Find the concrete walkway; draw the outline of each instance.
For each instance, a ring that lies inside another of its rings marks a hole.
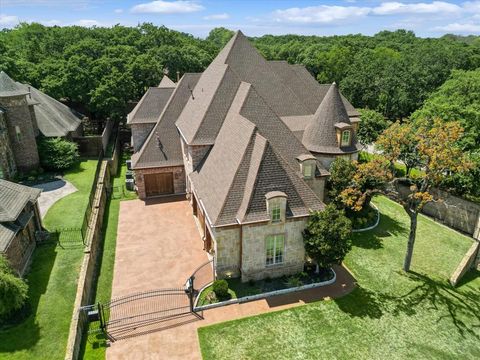
[[[39,209],[42,219],[44,218],[49,208],[56,202],[62,198],[72,193],[77,191],[76,187],[68,181],[64,180],[58,180],[36,185],[32,186],[35,188],[42,189],[42,192],[38,200]]]
[[[121,202],[112,293],[112,298],[137,292],[168,287],[180,287],[197,266],[208,260],[206,254],[202,249],[202,243],[187,201],[181,201],[166,203],[155,201],[146,204],[140,200]],[[197,330],[201,326],[288,308],[323,299],[343,296],[354,288],[355,280],[343,267],[336,267],[337,283],[328,286],[251,302],[212,309],[203,312],[203,319],[190,314],[137,327],[134,331],[143,335],[129,337],[113,342],[107,350],[107,360],[126,359],[201,359]]]

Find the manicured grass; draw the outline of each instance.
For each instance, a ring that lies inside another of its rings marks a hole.
[[[123,200],[128,200],[137,198],[136,193],[125,190],[123,199],[117,199],[113,198],[109,200],[104,217],[104,240],[101,259],[100,268],[97,280],[95,302],[105,302],[110,300],[111,296],[115,256],[115,252],[120,203]],[[79,358],[92,360],[95,359],[105,359],[106,345],[106,339],[100,334],[97,335],[85,336],[85,340],[82,345],[82,353]],[[122,159],[122,165],[118,174],[113,180],[113,186],[119,186],[125,184],[126,165],[124,159]]]
[[[64,248],[50,244],[38,246],[35,251],[31,268],[27,277],[29,288],[29,300],[31,307],[31,315],[23,322],[9,329],[0,331],[0,359],[64,359],[66,345],[76,289],[78,272],[83,255],[83,246]],[[78,191],[60,200],[50,208],[44,220],[45,227],[49,229],[60,227],[77,227],[81,225],[96,167],[96,161],[89,160],[82,162],[64,177],[77,187]]]
[[[374,200],[382,215],[380,225],[373,231],[354,234],[354,245],[345,262],[358,281],[358,287],[350,294],[340,299],[318,302],[286,310],[200,328],[198,332],[203,359],[452,359],[456,358],[475,359],[480,356],[480,271],[471,271],[457,288],[451,287],[446,280],[471,244],[471,240],[422,216],[420,220],[411,273],[407,274],[401,271],[408,233],[408,219],[400,206],[383,197]]]

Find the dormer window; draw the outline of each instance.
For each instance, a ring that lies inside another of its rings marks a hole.
[[[277,222],[281,221],[281,211],[280,204],[278,203],[273,203],[271,209],[271,221],[273,222]]]
[[[316,158],[311,154],[303,154],[297,157],[297,159],[300,164],[301,173],[304,179],[310,179],[314,177],[316,168]]]
[[[265,194],[266,199],[267,211],[271,223],[281,223],[285,221],[285,217],[287,196],[286,194],[280,191],[272,191]]]
[[[311,178],[312,176],[313,171],[312,170],[312,165],[310,164],[305,164],[303,167],[303,176],[306,178]]]
[[[341,142],[341,146],[350,146],[351,136],[351,131],[349,130],[344,130],[343,132],[342,130]]]

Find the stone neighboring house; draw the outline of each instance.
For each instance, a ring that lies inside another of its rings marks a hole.
[[[0,179],[0,253],[4,255],[10,263],[13,269],[21,276],[24,274],[36,245],[35,235],[36,231],[42,230],[41,220],[37,202],[38,197],[40,196],[41,190],[25,186]]]
[[[81,120],[82,116],[63,104],[31,86],[13,81],[3,70],[0,75],[0,178],[9,179],[13,178],[17,172],[26,173],[39,167],[39,157],[36,140],[37,136],[54,137],[61,137],[69,139],[82,135],[82,129]]]
[[[132,157],[132,168],[135,172],[137,190],[140,198],[145,199],[154,196],[186,193],[191,202],[193,214],[197,218],[205,249],[215,257],[216,271],[218,277],[241,276],[243,281],[296,273],[303,269],[305,258],[302,233],[311,210],[323,210],[324,188],[331,162],[337,157],[356,159],[360,148],[355,135],[360,115],[340,93],[336,84],[320,85],[302,65],[291,65],[283,61],[266,61],[248,41],[241,32],[237,32],[202,74],[185,74],[175,86],[166,102],[157,102],[157,119],[145,140],[137,142],[137,150]],[[151,119],[155,118],[150,104],[151,88],[131,114],[131,124],[137,114],[148,113]],[[132,139],[144,137],[145,130],[140,130],[134,125],[132,129]]]

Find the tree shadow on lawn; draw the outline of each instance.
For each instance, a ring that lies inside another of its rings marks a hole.
[[[10,327],[0,330],[0,337],[3,341],[0,341],[0,354],[13,352],[31,348],[37,343],[40,338],[40,327],[36,317],[41,296],[45,294],[49,282],[50,276],[56,257],[57,253],[55,244],[47,244],[36,247],[34,257],[27,277],[27,281],[29,286],[28,293],[28,304],[30,312],[29,316],[23,321]]]
[[[408,292],[401,295],[395,295],[374,291],[361,287],[354,290],[350,295],[334,300],[340,309],[354,317],[380,319],[386,312],[394,316],[403,315],[412,316],[420,312],[436,311],[439,315],[436,321],[439,324],[446,321],[452,323],[463,338],[468,334],[480,340],[480,304],[478,292],[472,289],[459,289],[452,286],[446,281],[439,281],[419,273],[412,272],[402,275],[415,283]],[[478,271],[474,274],[469,276],[478,277]],[[467,324],[464,319],[470,319]]]
[[[354,234],[354,240],[353,245],[360,248],[367,249],[379,249],[383,248],[383,239],[393,236],[402,235],[408,235],[408,230],[405,225],[393,218],[385,214],[381,213],[380,222],[378,226],[374,229],[369,231],[357,233]]]

